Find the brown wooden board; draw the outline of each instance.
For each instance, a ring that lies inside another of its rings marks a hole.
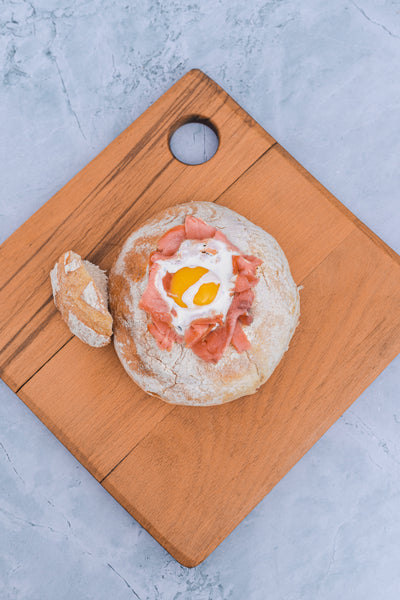
[[[192,69],[0,246],[0,366],[2,378],[111,494],[183,565],[195,566],[211,552],[322,435],[400,351],[400,259],[306,171],[212,80],[200,71]],[[145,394],[130,380],[119,363],[111,345],[102,349],[89,348],[72,336],[52,304],[49,271],[60,254],[70,248],[108,270],[128,233],[162,208],[191,200],[213,201],[231,207],[268,231],[278,240],[287,255],[295,281],[305,287],[301,292],[301,321],[288,351],[272,377],[257,394],[216,408],[173,407]],[[213,158],[202,165],[188,166],[173,158],[169,148],[169,136],[180,124],[195,119],[211,123],[219,136],[219,147]]]

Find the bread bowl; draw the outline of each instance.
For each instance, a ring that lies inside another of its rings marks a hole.
[[[270,376],[286,351],[299,319],[300,310],[299,291],[292,278],[287,260],[277,241],[265,231],[234,211],[211,202],[190,202],[171,207],[159,213],[133,232],[125,242],[110,272],[109,281],[110,308],[114,322],[114,347],[121,362],[129,376],[145,391],[170,403],[197,406],[207,406],[225,403],[246,395],[253,394]],[[178,336],[179,341],[162,348],[152,333],[152,318],[141,302],[148,286],[151,269],[151,255],[157,250],[161,238],[171,230],[181,228],[189,217],[194,217],[225,234],[229,241],[233,242],[242,254],[259,258],[257,266],[258,283],[254,286],[254,299],[247,324],[242,325],[249,344],[241,353],[232,345],[228,345],[216,363],[203,360]]]

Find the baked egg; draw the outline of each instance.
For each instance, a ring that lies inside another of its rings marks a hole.
[[[228,247],[226,243],[211,238],[206,240],[198,240],[188,239],[182,242],[178,250],[172,257],[155,261],[159,266],[155,280],[155,286],[162,297],[168,305],[172,318],[172,325],[179,335],[183,335],[193,320],[221,315],[224,320],[230,306],[235,286],[236,276],[233,272],[233,256],[237,256],[238,252]]]

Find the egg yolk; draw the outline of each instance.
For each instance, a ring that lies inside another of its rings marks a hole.
[[[183,294],[203,276],[208,272],[208,269],[201,267],[183,267],[172,275],[169,292],[168,295],[173,298],[176,303],[183,308],[187,308],[187,306],[182,299]],[[209,304],[215,299],[219,288],[219,284],[211,282],[201,285],[194,297],[193,302],[196,305],[201,306]]]
[[[215,298],[217,294],[220,285],[213,282],[202,284],[194,297],[193,302],[196,306],[197,305],[201,306],[210,304]]]

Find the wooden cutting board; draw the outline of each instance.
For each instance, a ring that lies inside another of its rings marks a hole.
[[[191,70],[169,90],[9,238],[0,248],[0,365],[2,378],[107,490],[183,565],[196,566],[211,552],[323,434],[400,351],[400,258],[313,178],[212,80],[199,70]],[[48,273],[61,253],[70,248],[108,270],[127,235],[143,221],[169,205],[191,200],[213,201],[234,209],[271,233],[280,243],[288,258],[295,281],[301,285],[301,323],[281,364],[259,393],[224,406],[208,408],[174,407],[146,395],[127,377],[112,348],[91,349],[72,336],[54,308]],[[194,167],[175,160],[169,149],[168,138],[178,126],[194,119],[212,124],[220,139],[219,149],[210,161]]]

